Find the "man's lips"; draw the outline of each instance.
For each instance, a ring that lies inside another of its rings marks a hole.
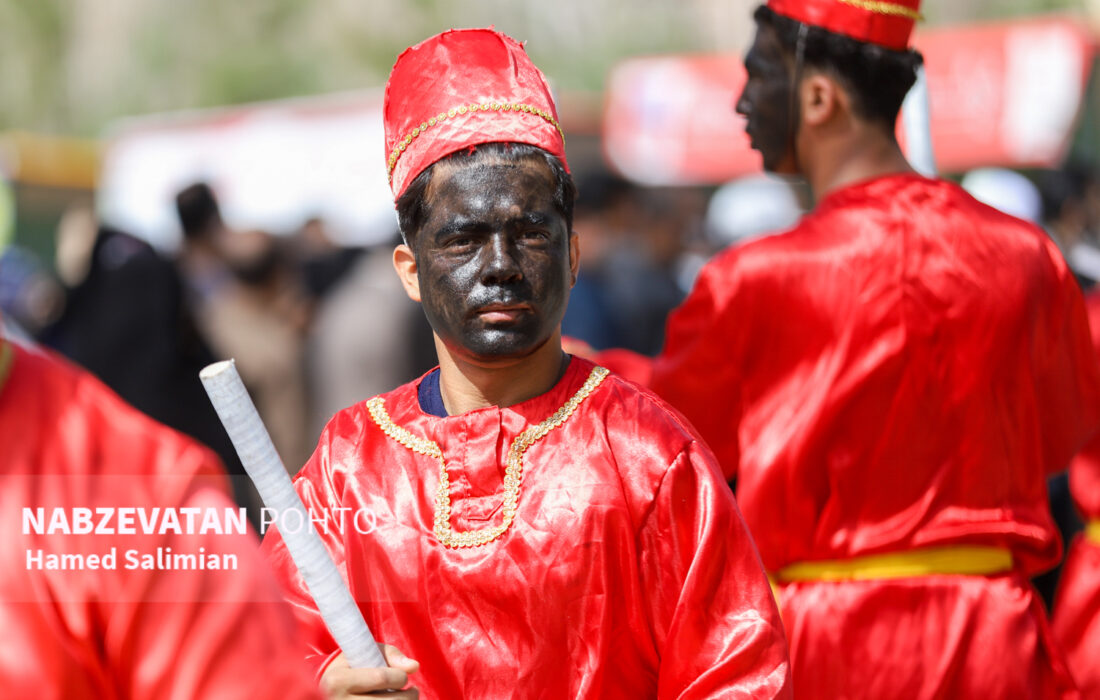
[[[491,304],[479,308],[475,311],[475,315],[482,320],[489,323],[500,323],[514,321],[518,319],[523,315],[531,311],[530,305],[525,304]]]

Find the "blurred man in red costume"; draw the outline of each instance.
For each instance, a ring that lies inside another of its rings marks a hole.
[[[670,319],[663,353],[652,365],[651,387],[686,415],[717,453],[777,588],[791,649],[794,682],[801,696],[827,698],[1060,697],[1073,688],[1029,577],[1057,563],[1061,545],[1046,502],[1045,477],[1063,468],[1100,418],[1100,387],[1079,289],[1054,245],[1039,229],[980,204],[952,183],[920,176],[907,163],[894,136],[897,115],[922,59],[906,47],[919,12],[919,0],[771,0],[756,12],[757,34],[745,62],[749,79],[736,107],[767,170],[806,177],[818,204],[793,230],[723,252],[704,269],[692,293]]]
[[[421,303],[433,328],[440,367],[411,383],[336,414],[295,483],[307,506],[318,512],[371,513],[372,533],[359,535],[353,527],[321,533],[375,634],[420,662],[412,681],[431,698],[670,698],[789,697],[789,678],[782,626],[756,553],[713,455],[684,422],[660,400],[561,349],[560,324],[577,269],[578,245],[571,223],[573,188],[555,108],[544,78],[517,42],[495,31],[448,30],[401,54],[387,85],[384,112],[388,163],[405,243],[394,250],[395,267],[411,298]],[[385,678],[379,669],[350,669],[320,622],[275,531],[264,541],[307,628],[321,682],[331,695],[400,688],[414,665],[401,659]]]
[[[299,656],[294,622],[251,533],[236,535],[201,527],[197,519],[209,513],[223,521],[229,511],[239,511],[229,497],[224,472],[212,452],[128,406],[96,378],[48,352],[16,344],[0,335],[0,625],[4,638],[0,653],[0,693],[11,698],[65,699],[144,698],[168,699],[313,698],[318,693]],[[177,527],[154,525],[148,534],[139,522],[143,516],[157,524],[167,509],[186,517]]]
[[[1070,489],[1079,512],[1085,521],[1085,529],[1073,541],[1062,570],[1053,615],[1053,627],[1056,638],[1064,649],[1071,670],[1084,698],[1100,698],[1100,433],[1074,458],[1070,468]],[[1093,344],[1100,357],[1100,292],[1094,291],[1085,300],[1092,331]]]

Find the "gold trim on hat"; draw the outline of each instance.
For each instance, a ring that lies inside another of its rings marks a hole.
[[[564,134],[559,124],[550,112],[524,103],[510,103],[488,102],[464,104],[440,113],[424,122],[397,141],[388,159],[388,180],[392,186],[393,172],[401,155],[415,139],[429,129],[447,120],[473,112],[482,111],[526,112],[540,117],[556,128],[564,143]]]
[[[911,8],[896,3],[879,0],[837,0],[838,2],[877,14],[900,17],[917,21],[923,21],[924,17],[920,12]]]

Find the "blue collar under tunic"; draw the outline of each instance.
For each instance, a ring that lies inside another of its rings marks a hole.
[[[437,367],[424,377],[418,387],[418,400],[420,408],[424,413],[441,418],[449,417],[443,401],[440,386],[440,368]]]

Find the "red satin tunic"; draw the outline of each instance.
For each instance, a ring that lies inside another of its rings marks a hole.
[[[665,350],[654,364],[652,388],[686,415],[714,449],[728,477],[737,479],[737,498],[769,571],[797,563],[958,544],[1009,548],[1017,571],[1001,577],[948,577],[841,584],[805,583],[786,586],[781,597],[798,691],[812,697],[1041,697],[1058,695],[1067,680],[1027,577],[1056,563],[1061,544],[1047,508],[1045,476],[1063,468],[1100,418],[1100,385],[1080,291],[1054,245],[1039,229],[980,204],[953,183],[899,174],[866,181],[830,193],[794,230],[721,253],[704,269],[691,295],[670,319]]]
[[[1073,540],[1063,568],[1054,610],[1053,626],[1056,637],[1064,647],[1069,666],[1085,698],[1100,698],[1100,542],[1083,534]],[[1081,517],[1088,522],[1100,522],[1100,433],[1073,459],[1070,471],[1070,488]],[[1100,356],[1100,293],[1094,291],[1086,300],[1094,346]]]
[[[157,508],[234,510],[220,466],[211,452],[132,409],[95,378],[48,353],[16,348],[10,375],[0,388],[0,621],[0,695],[10,698],[109,700],[115,698],[171,700],[317,697],[317,690],[294,645],[295,623],[264,563],[254,537],[207,534],[175,534],[102,534],[107,530],[140,529],[135,517],[128,527],[117,515],[120,508]],[[155,557],[159,547],[166,553],[236,555],[236,569],[210,570],[127,569],[126,552]],[[52,534],[40,534],[24,520],[23,509],[61,510],[71,531],[78,528],[77,508],[93,508],[95,534],[64,534],[59,521]],[[51,569],[44,563],[49,555],[105,556],[115,550],[114,563],[79,569]],[[110,520],[98,509],[115,509]]]
[[[336,414],[323,434],[316,452],[294,481],[315,519],[339,507],[372,514],[375,529],[369,534],[317,527],[378,639],[395,645],[422,664],[413,681],[428,698],[671,698],[790,697],[789,670],[781,624],[754,546],[711,453],[663,402],[614,376],[604,379],[563,422],[527,448],[515,520],[499,539],[471,548],[446,548],[433,532],[440,463],[388,435],[364,402]],[[595,368],[591,362],[574,358],[561,381],[547,393],[509,408],[490,407],[443,419],[425,414],[418,404],[416,381],[383,396],[387,420],[413,437],[437,443],[446,461],[454,531],[468,531],[502,524],[503,485],[509,448],[520,433],[547,420],[577,394]],[[320,672],[335,650],[279,537],[274,530],[263,541],[309,632],[313,665]]]

